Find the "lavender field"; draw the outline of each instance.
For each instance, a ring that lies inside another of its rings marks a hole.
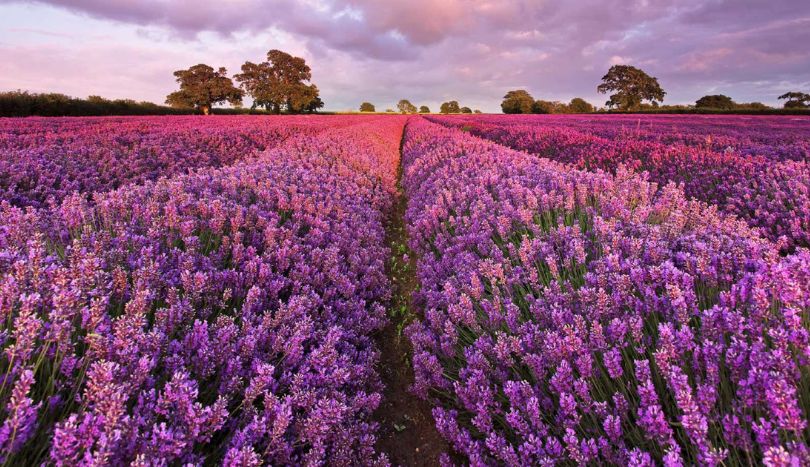
[[[409,463],[392,445],[416,435],[422,465],[810,465],[810,117],[585,115],[477,115],[193,116],[0,119],[0,461],[6,465],[382,465]],[[388,403],[393,397],[421,404]]]

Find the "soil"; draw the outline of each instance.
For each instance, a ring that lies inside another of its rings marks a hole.
[[[391,256],[386,267],[392,284],[392,297],[389,309],[389,324],[377,337],[377,344],[381,354],[379,371],[385,387],[381,404],[374,416],[379,425],[377,448],[388,455],[392,465],[416,466],[439,465],[440,454],[450,451],[449,446],[436,429],[430,404],[414,395],[410,390],[414,380],[411,358],[412,352],[410,342],[403,333],[404,328],[419,315],[410,298],[418,283],[416,276],[416,259],[407,248],[407,232],[404,219],[407,201],[400,184],[402,169],[401,164],[397,176],[397,198],[386,222],[386,241],[391,250]],[[408,255],[408,261],[404,260],[403,255]]]

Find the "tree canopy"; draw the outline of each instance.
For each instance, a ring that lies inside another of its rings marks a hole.
[[[533,97],[525,90],[514,90],[506,93],[503,99],[501,106],[503,113],[508,114],[528,114],[533,112],[533,107],[535,102]]]
[[[796,91],[791,91],[779,96],[778,99],[781,100],[786,100],[783,108],[806,108],[810,107],[810,94],[800,92]]]
[[[419,109],[419,113],[430,113],[430,110],[428,106],[422,105]]]
[[[307,84],[311,79],[311,70],[303,58],[293,56],[282,51],[273,49],[268,52],[266,61],[259,63],[246,62],[241,66],[242,73],[234,76],[241,86],[254,100],[254,107],[264,107],[271,110],[275,113],[280,113],[282,109],[292,113],[299,113],[305,111],[312,111],[313,107],[323,106],[323,102],[319,98],[318,88],[313,84]]]
[[[472,109],[466,106],[462,107],[461,106],[460,113],[467,114],[471,114],[473,113]]]
[[[550,114],[567,113],[568,109],[567,105],[558,101],[554,101],[538,100],[533,103],[532,109],[532,113],[541,114]]]
[[[454,101],[450,101],[442,103],[440,107],[440,113],[444,114],[455,113],[460,113],[460,107],[458,101],[452,100]]]
[[[315,95],[317,96],[308,103],[304,110],[310,113],[313,113],[324,107],[324,103],[319,96]],[[317,95],[317,87],[313,86],[315,89]]]
[[[397,105],[397,109],[402,113],[416,113],[418,108],[409,101],[410,100],[405,99],[401,99]]]
[[[615,107],[621,110],[639,110],[643,101],[650,101],[653,106],[664,100],[665,92],[661,87],[656,78],[635,67],[628,65],[613,65],[602,79],[602,83],[597,88],[598,92],[603,94],[614,92],[606,103],[607,107]]]
[[[568,105],[568,112],[573,113],[591,113],[595,111],[594,106],[590,103],[579,97],[574,97]]]
[[[360,106],[359,110],[361,111],[359,112],[375,112],[376,110],[375,106],[371,103],[367,102],[363,102]]]
[[[732,109],[736,107],[736,103],[729,97],[724,95],[706,95],[697,100],[695,106],[699,108],[728,109]]]
[[[241,90],[235,87],[231,79],[227,77],[227,72],[224,66],[215,71],[211,66],[204,64],[197,64],[185,70],[178,70],[173,73],[180,85],[180,89],[168,95],[165,102],[173,107],[194,108],[208,115],[212,106],[226,101],[234,105],[241,105],[243,94]]]

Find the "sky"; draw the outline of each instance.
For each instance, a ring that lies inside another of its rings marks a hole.
[[[602,106],[607,98],[595,92],[601,78],[612,64],[632,64],[655,76],[667,93],[665,104],[687,104],[706,94],[727,94],[739,102],[759,101],[776,106],[777,96],[789,90],[810,91],[810,0],[277,0],[0,0],[0,90],[22,89],[37,92],[59,92],[78,97],[91,95],[161,102],[177,87],[171,72],[200,63],[226,67],[234,75],[245,61],[261,62],[269,49],[280,49],[306,59],[328,110],[356,109],[363,100],[374,103],[380,111],[394,106],[401,97],[437,111],[441,102],[453,99],[468,107],[496,113],[503,95],[511,89],[526,89],[537,99],[567,101],[578,96]]]

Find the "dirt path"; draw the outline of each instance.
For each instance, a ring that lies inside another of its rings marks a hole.
[[[413,395],[409,389],[413,381],[410,343],[403,333],[404,328],[416,317],[411,300],[411,294],[417,288],[416,261],[407,246],[407,232],[404,219],[407,201],[401,186],[402,167],[400,163],[397,176],[397,198],[386,224],[386,241],[392,252],[386,267],[392,283],[392,298],[389,311],[390,324],[378,335],[377,343],[381,353],[380,372],[385,388],[382,401],[375,415],[376,420],[380,425],[377,447],[381,452],[387,453],[392,464],[408,466],[438,465],[440,455],[450,449],[436,429],[429,404]]]

